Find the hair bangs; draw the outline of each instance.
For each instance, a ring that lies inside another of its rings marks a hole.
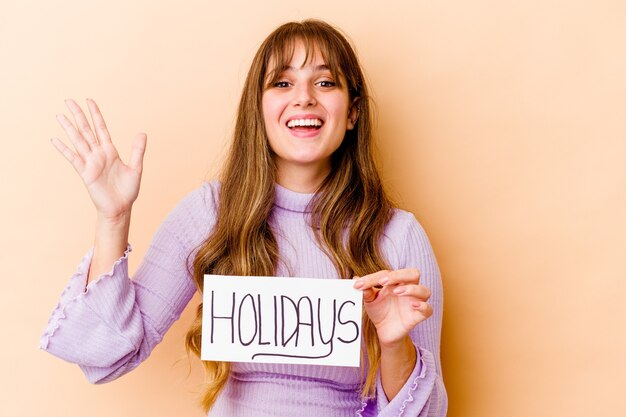
[[[262,91],[270,88],[276,83],[284,72],[289,69],[298,43],[302,43],[305,49],[305,60],[299,65],[303,66],[309,64],[317,58],[319,54],[339,87],[343,87],[346,77],[347,68],[344,68],[345,63],[349,62],[348,57],[342,56],[343,46],[339,40],[315,27],[307,26],[306,23],[286,27],[274,33],[267,42],[263,58]]]

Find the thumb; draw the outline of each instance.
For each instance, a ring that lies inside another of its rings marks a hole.
[[[147,135],[144,133],[138,133],[135,137],[132,144],[132,149],[129,163],[129,167],[130,167],[140,172],[142,171],[143,163],[143,157],[145,152],[147,140]]]
[[[365,303],[369,303],[375,300],[377,296],[379,289],[372,287],[373,288],[368,288],[363,290],[363,300]],[[353,280],[359,279],[361,277],[357,276],[353,276]]]
[[[365,303],[369,303],[375,300],[377,297],[378,290],[374,288],[369,288],[364,290],[363,291],[363,300]]]

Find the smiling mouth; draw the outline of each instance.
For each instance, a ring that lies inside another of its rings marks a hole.
[[[303,130],[308,131],[319,130],[323,126],[324,122],[320,119],[293,119],[288,121],[286,125],[289,129],[296,130]]]

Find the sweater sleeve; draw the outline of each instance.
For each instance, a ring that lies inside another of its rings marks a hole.
[[[398,254],[396,269],[405,268],[417,268],[420,272],[420,284],[431,289],[431,296],[428,301],[433,309],[433,315],[416,326],[410,333],[417,355],[416,366],[403,387],[390,402],[384,393],[379,372],[376,383],[376,393],[378,417],[442,417],[446,415],[448,399],[442,376],[440,357],[440,345],[443,308],[443,289],[440,271],[429,240],[424,230],[412,214],[402,211],[401,216],[403,221],[399,222],[404,230],[400,232],[403,237],[394,245]]]
[[[40,339],[40,348],[62,359],[78,365],[91,383],[102,383],[111,381],[132,370],[147,358],[169,328],[178,318],[196,290],[192,277],[193,252],[206,237],[214,219],[215,206],[211,187],[207,183],[187,195],[172,211],[158,229],[132,280],[128,274],[128,256],[132,249],[129,244],[123,256],[112,265],[111,270],[85,286],[94,248],[85,255],[61,296]]]

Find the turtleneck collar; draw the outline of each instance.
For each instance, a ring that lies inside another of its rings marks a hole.
[[[306,213],[310,213],[311,211],[310,207],[307,207],[312,199],[316,195],[313,193],[310,194],[306,193],[299,193],[288,189],[276,183],[275,186],[275,205],[284,209],[295,212]]]

